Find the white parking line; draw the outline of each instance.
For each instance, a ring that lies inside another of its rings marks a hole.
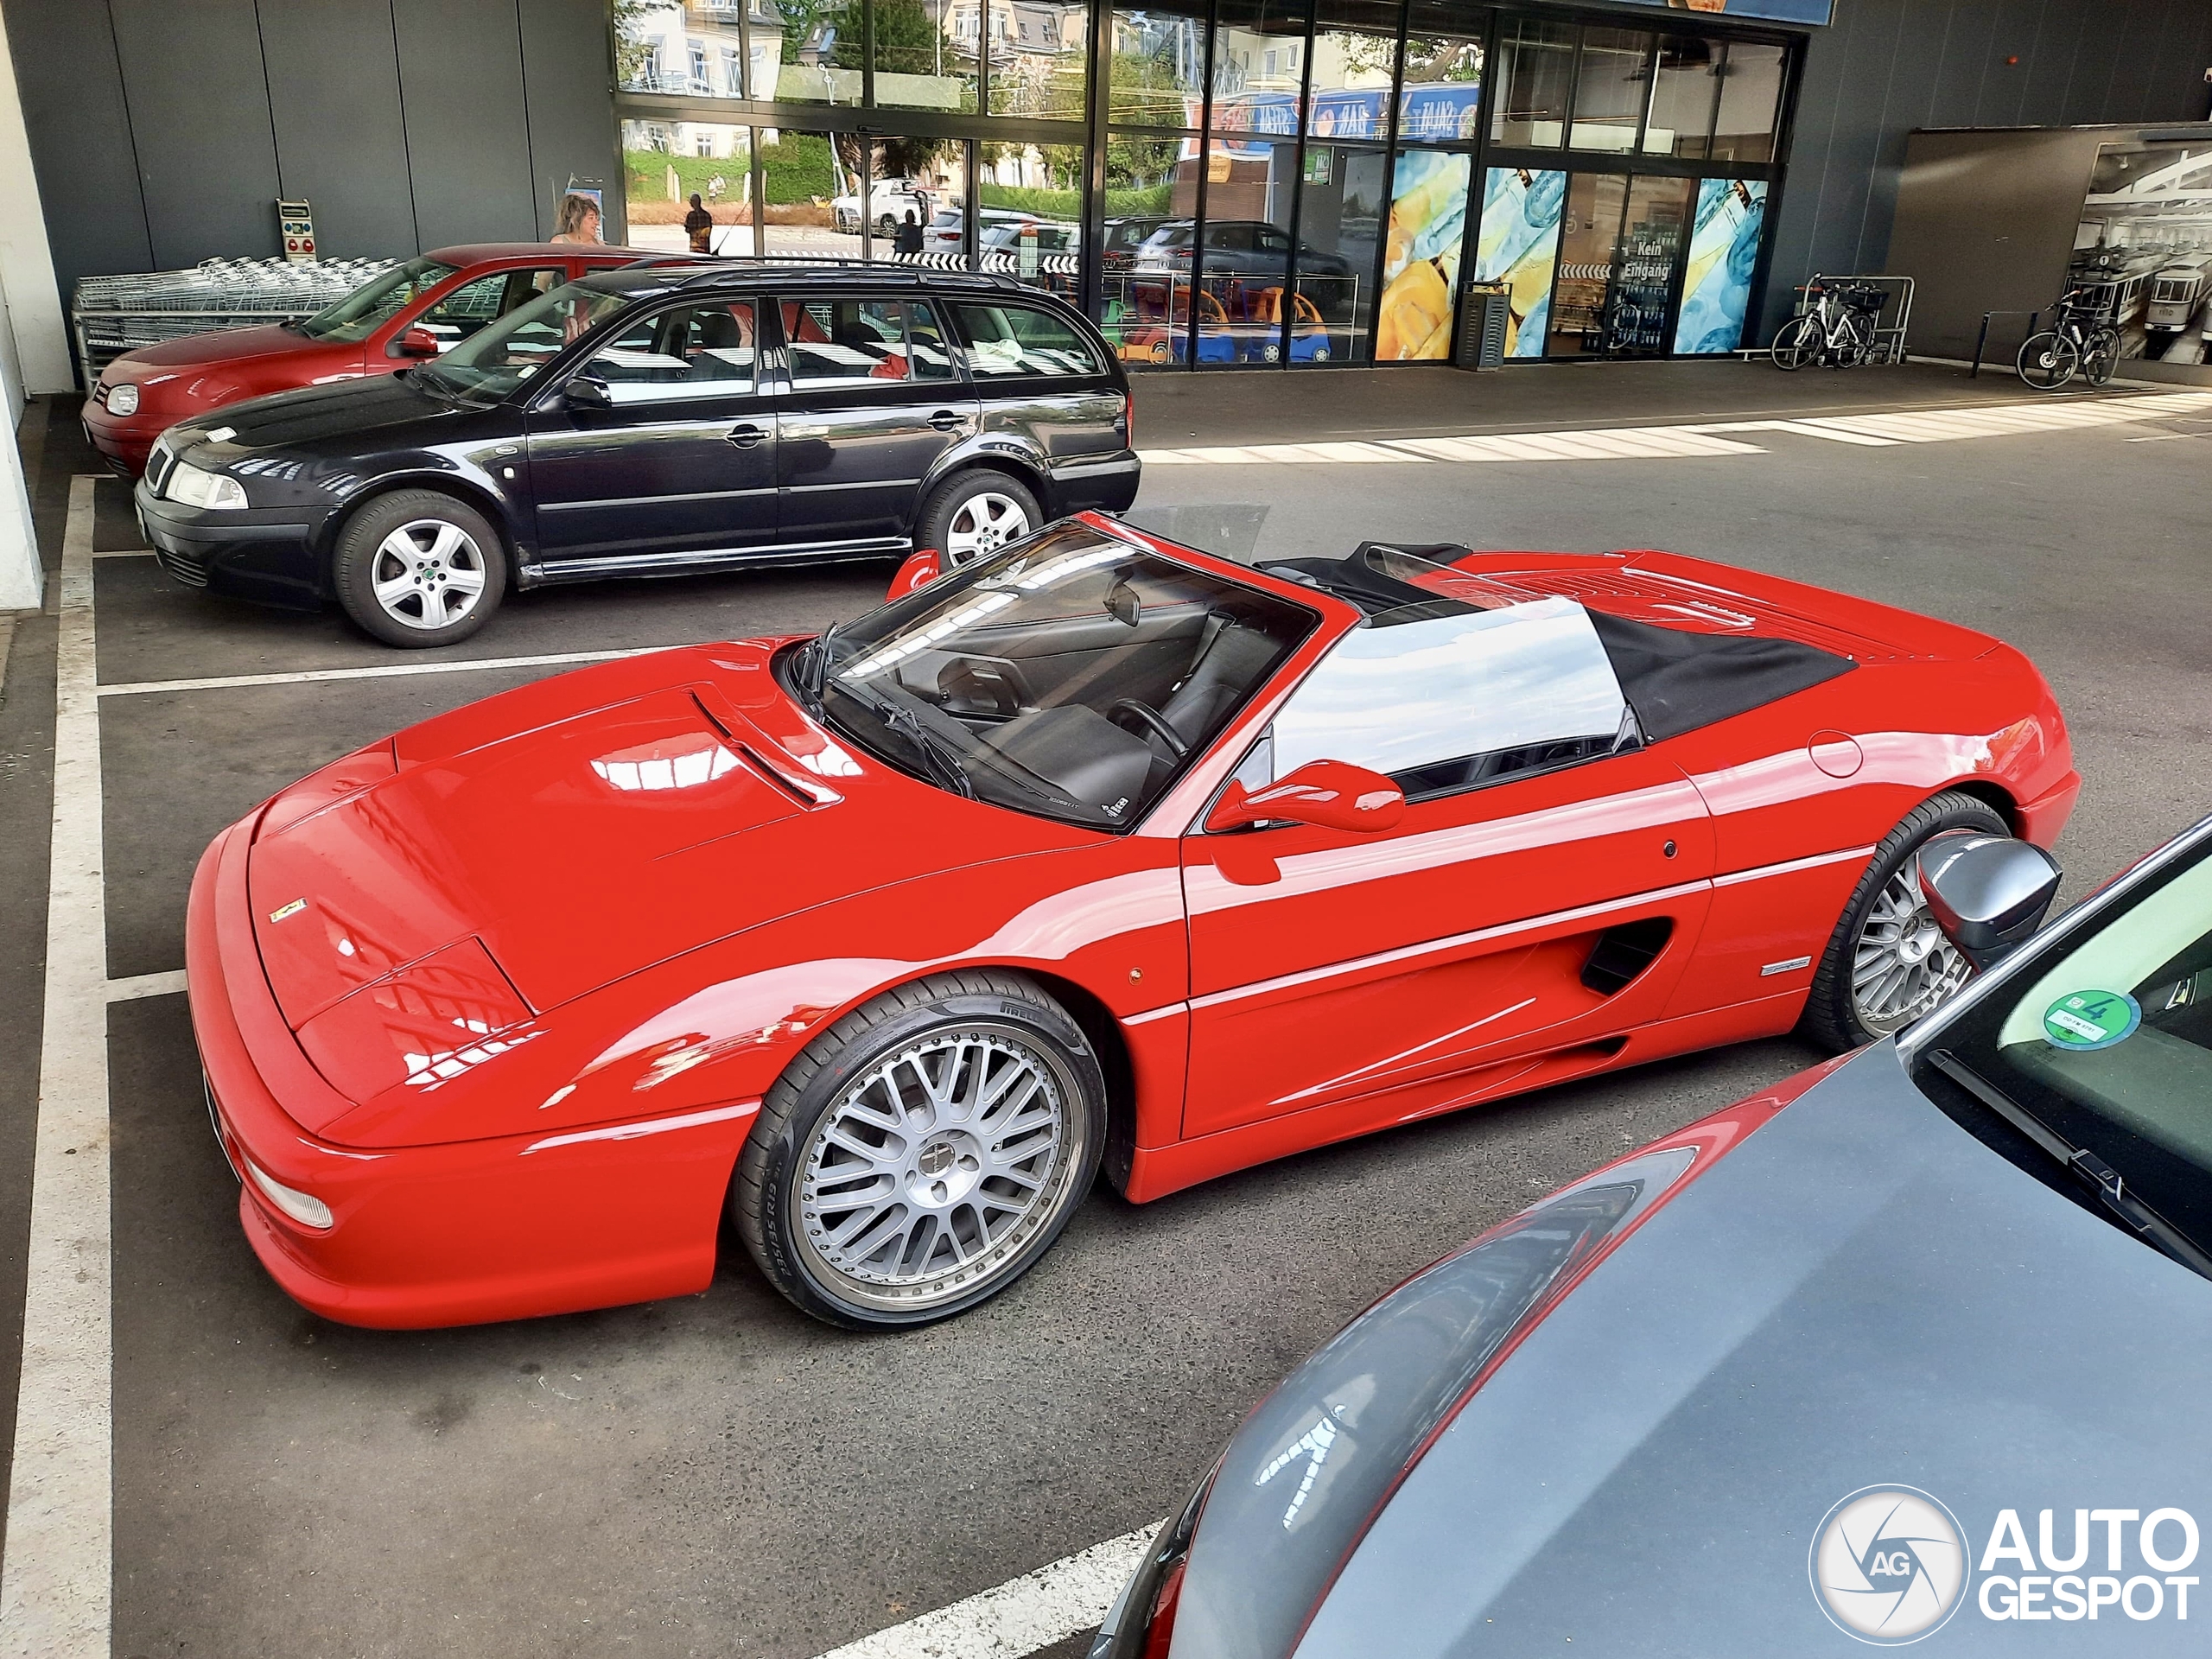
[[[96,694],[101,697],[162,694],[276,685],[478,671],[518,668],[581,664],[628,658],[678,647],[652,646],[621,650],[395,664],[298,671],[117,683],[98,686]]]
[[[112,1560],[111,1224],[105,950],[100,764],[91,556],[94,478],[72,480],[60,572],[50,880],[38,1116],[35,1133],[22,1359],[4,1560],[0,1560],[0,1659],[107,1659],[111,1637]]]
[[[105,982],[105,999],[109,1003],[157,997],[184,993],[187,988],[185,972],[181,969],[153,973]]]
[[[1158,1529],[1156,1523],[1096,1545],[1001,1586],[834,1649],[820,1659],[1019,1659],[1100,1624]]]
[[[103,550],[92,551],[92,556],[95,559],[141,558],[156,556],[154,549],[141,549]]]

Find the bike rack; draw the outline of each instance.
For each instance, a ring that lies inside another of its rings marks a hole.
[[[2040,308],[2035,310],[2000,309],[1985,312],[1982,316],[1968,378],[1978,378],[1984,359],[1992,320],[1997,315],[2025,315],[2029,321],[2024,339],[2033,336],[2037,331],[2041,313]]]

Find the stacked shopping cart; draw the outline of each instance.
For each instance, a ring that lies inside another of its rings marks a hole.
[[[239,259],[213,258],[188,270],[79,279],[72,305],[72,321],[80,361],[88,380],[117,355],[132,349],[190,334],[308,315],[338,300],[396,263],[387,258],[359,258],[295,264],[281,258]]]

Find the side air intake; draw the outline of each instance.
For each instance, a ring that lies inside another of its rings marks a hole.
[[[1581,982],[1591,990],[1605,997],[1615,995],[1638,977],[1661,953],[1670,938],[1675,925],[1671,918],[1658,917],[1641,919],[1612,927],[1599,937],[1580,975]]]

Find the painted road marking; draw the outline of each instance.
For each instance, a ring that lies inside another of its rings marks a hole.
[[[21,1370],[4,1560],[0,1561],[0,1659],[106,1659],[110,1646],[112,1568],[111,1317],[107,1015],[99,724],[97,696],[92,556],[94,478],[72,480],[60,567],[50,880],[38,1115],[35,1134]]]
[[[105,999],[110,1003],[145,999],[183,993],[187,988],[185,972],[180,969],[106,981]]]
[[[1160,1522],[1096,1545],[1000,1586],[838,1648],[820,1659],[1019,1659],[1099,1624],[1139,1563]]]
[[[155,557],[155,550],[149,548],[96,550],[91,556],[95,559]]]
[[[1862,447],[1886,447],[2097,427],[2185,415],[2212,407],[2212,392],[2188,392],[1972,406],[1888,413],[1686,423],[1675,425],[1370,440],[1350,443],[1299,443],[1189,447],[1140,452],[1145,464],[1159,466],[1402,462],[1592,461],[1769,453],[1738,435],[1778,433]]]
[[[98,686],[96,694],[100,697],[168,694],[194,691],[533,667],[571,665],[620,659],[684,646],[671,645],[607,651],[424,663],[118,683]]]

